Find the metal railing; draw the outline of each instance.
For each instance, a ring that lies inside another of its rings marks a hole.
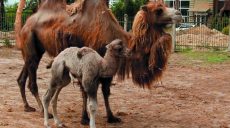
[[[188,19],[184,20],[187,22],[184,22],[176,26],[176,49],[174,50],[179,51],[188,49],[199,50],[225,50],[228,48],[230,39],[229,33],[226,31],[228,26],[230,25],[228,17],[216,17],[208,18],[204,16],[193,16],[191,17],[185,17]]]
[[[14,26],[16,13],[14,12],[6,12],[2,17],[0,20],[0,45],[4,44],[8,44],[8,43],[12,44],[15,43],[15,37]],[[22,15],[22,19],[24,23],[25,22],[27,18],[32,14],[28,12],[24,12]]]
[[[208,18],[200,16],[199,17],[194,16],[192,17],[185,17],[185,22],[176,25],[175,49],[176,51],[180,51],[188,49],[201,50],[210,50],[208,49],[217,50],[225,50],[228,48],[230,40],[230,35],[229,37],[228,33],[223,33],[226,28],[229,24],[229,22],[230,22],[228,17],[216,17]],[[14,28],[15,16],[15,12],[7,12],[1,20],[0,29],[0,45],[3,43],[9,42],[11,43],[15,43],[15,35]],[[126,30],[129,31],[131,30],[133,19],[133,17],[128,17],[128,19],[124,21],[124,17],[120,17],[122,18],[117,18],[121,26],[127,26]],[[32,14],[30,13],[23,13],[23,22],[25,22],[27,18]],[[127,20],[127,23],[123,22]]]

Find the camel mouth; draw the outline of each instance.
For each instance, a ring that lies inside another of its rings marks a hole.
[[[129,57],[127,58],[131,57],[132,53],[131,55],[131,50],[127,48],[126,47],[123,54],[125,58]]]
[[[180,23],[184,20],[183,19],[181,12],[175,9],[171,8],[167,8],[166,11],[167,9],[167,15],[171,18],[172,22],[171,23],[173,24]]]
[[[182,15],[176,15],[172,17],[172,21],[174,24],[179,23],[180,23],[184,20],[183,19]]]

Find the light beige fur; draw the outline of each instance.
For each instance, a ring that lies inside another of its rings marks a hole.
[[[88,105],[87,105],[90,115],[90,128],[95,128],[95,116],[97,108],[97,100],[98,78],[101,77],[111,77],[116,74],[118,67],[119,62],[122,57],[127,57],[129,51],[123,44],[121,40],[117,39],[106,46],[107,50],[103,59],[97,52],[90,48],[86,47],[80,48],[74,47],[68,48],[61,52],[54,60],[51,68],[52,72],[52,76],[50,85],[46,93],[43,98],[44,116],[44,125],[49,128],[48,121],[48,106],[51,100],[52,105],[54,120],[58,127],[64,126],[60,121],[57,116],[57,99],[58,95],[62,88],[69,84],[71,80],[70,75],[71,73],[73,77],[78,79],[88,96]]]

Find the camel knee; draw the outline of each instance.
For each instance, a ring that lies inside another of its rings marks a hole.
[[[97,103],[96,99],[92,98],[88,98],[88,106],[87,104],[88,110],[91,112],[89,113],[95,114],[97,110]]]
[[[26,69],[23,69],[20,74],[18,78],[17,77],[17,82],[20,88],[25,87],[27,76],[27,71],[24,70]]]
[[[26,80],[23,80],[19,77],[17,80],[17,82],[20,88],[26,87],[25,86]]]
[[[28,88],[34,96],[38,94],[38,88],[36,84],[34,83],[35,84],[30,84],[29,83]]]
[[[43,95],[43,98],[42,101],[43,101],[43,104],[44,106],[48,106],[48,104],[49,104],[52,97],[52,95],[50,89],[48,89],[46,93]],[[46,108],[44,107],[44,108]]]

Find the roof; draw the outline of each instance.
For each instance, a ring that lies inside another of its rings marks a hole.
[[[206,12],[210,10],[211,8],[209,2],[206,0],[195,0],[194,5],[194,7],[189,9],[189,11],[196,12]]]

